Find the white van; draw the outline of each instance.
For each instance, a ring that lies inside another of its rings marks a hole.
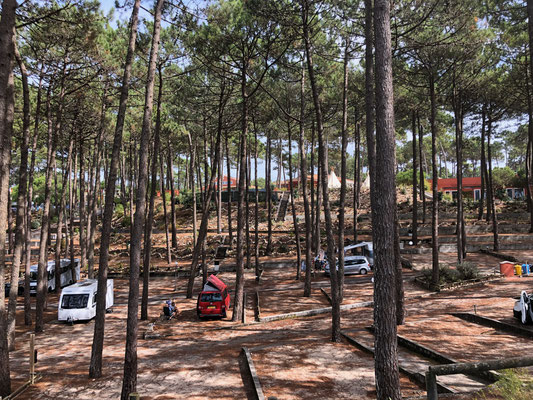
[[[96,303],[97,287],[98,283],[97,279],[88,279],[79,282],[62,290],[58,308],[58,320],[72,322],[79,320],[90,320],[96,316]],[[107,279],[106,306],[106,311],[110,311],[114,301],[113,288],[113,279]]]
[[[73,278],[70,266],[70,259],[60,259],[61,288],[71,284],[75,281],[79,280],[80,276],[80,260],[75,258],[74,274]],[[55,291],[55,259],[47,262],[47,272],[45,275],[45,279],[47,279],[47,287],[49,292]],[[35,296],[37,289],[38,264],[30,265],[30,294]],[[24,281],[22,280],[19,284],[24,285]]]

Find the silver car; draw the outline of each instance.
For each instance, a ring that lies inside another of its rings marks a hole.
[[[344,262],[344,275],[355,274],[359,274],[364,275],[368,273],[371,269],[368,259],[364,256],[346,256]],[[325,266],[325,272],[327,276],[330,273],[329,264]],[[336,264],[338,270],[338,260]]]

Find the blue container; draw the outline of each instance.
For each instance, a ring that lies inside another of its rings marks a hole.
[[[525,275],[529,275],[530,272],[530,268],[529,264],[522,264],[522,274]]]

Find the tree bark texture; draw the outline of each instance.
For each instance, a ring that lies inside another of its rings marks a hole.
[[[332,319],[331,338],[334,343],[340,341],[340,305],[338,281],[338,276],[335,272],[335,265],[336,261],[335,252],[335,247],[328,189],[328,180],[327,149],[324,136],[323,119],[321,105],[319,97],[319,88],[316,80],[315,75],[309,28],[309,19],[310,5],[308,0],[303,0],[301,14],[303,35],[308,71],[316,117],[319,148],[319,158],[321,174],[321,184],[325,221],[326,225],[327,253],[331,271],[330,275],[332,307]]]
[[[9,170],[11,158],[11,146],[14,116],[14,82],[13,71],[15,56],[15,15],[17,4],[15,0],[4,0],[2,4],[2,12],[0,22],[0,156],[0,277],[0,396],[10,395],[11,387],[9,361],[9,354],[7,334],[7,311],[5,307],[5,293],[4,289],[6,268],[5,262],[7,217],[9,184]]]
[[[373,238],[375,257],[374,277],[375,281],[374,301],[375,347],[375,370],[377,398],[397,400],[401,399],[397,354],[396,307],[391,307],[390,299],[395,297],[396,268],[395,263],[395,196],[396,191],[395,180],[395,138],[392,71],[392,57],[390,19],[390,4],[388,0],[375,0],[374,17],[376,74],[375,79],[376,101],[376,164],[375,175],[381,177],[375,180],[373,190],[377,194],[375,198],[376,204],[372,214]]]
[[[21,72],[23,91],[23,117],[22,138],[20,150],[21,155],[19,172],[18,191],[15,233],[15,242],[12,267],[11,273],[8,310],[7,326],[8,344],[10,352],[15,349],[15,332],[16,314],[19,274],[21,263],[23,249],[25,245],[25,232],[27,219],[25,218],[27,210],[26,202],[28,169],[28,153],[30,133],[30,92],[26,67],[15,45],[15,56]]]
[[[114,208],[114,201],[116,182],[122,144],[122,136],[127,106],[130,83],[131,71],[135,49],[140,4],[140,0],[135,0],[130,21],[130,35],[123,76],[119,106],[114,135],[111,159],[106,187],[101,239],[100,243],[96,314],[89,372],[89,377],[94,379],[102,376],[102,355],[104,342],[105,320],[105,303],[107,288],[107,281],[109,254],[109,247],[111,239],[111,224]]]
[[[144,150],[149,148],[153,102],[156,63],[159,47],[161,20],[161,16],[164,0],[157,0],[155,10],[152,43],[150,54],[146,87],[144,111],[140,145],[141,151],[139,159],[139,172],[134,225],[132,229],[130,260],[130,283],[128,301],[128,310],[124,372],[121,396],[121,400],[128,400],[129,394],[136,391],[137,381],[137,355],[138,321],[139,275],[141,257],[141,245],[146,204],[146,192],[148,169],[148,153]]]

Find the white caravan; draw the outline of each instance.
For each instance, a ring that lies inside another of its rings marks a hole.
[[[80,279],[80,260],[75,258],[74,274],[74,278],[72,275],[72,270],[70,267],[70,259],[60,259],[60,271],[61,277],[60,282],[62,288]],[[44,278],[47,280],[47,287],[49,292],[56,290],[55,283],[55,260],[47,262],[47,270]],[[35,295],[37,290],[38,264],[30,266],[30,294]],[[19,284],[24,285],[23,279]]]
[[[366,257],[367,258],[370,265],[373,266],[374,262],[373,242],[361,242],[356,244],[355,244],[344,247],[344,249],[345,255],[347,251],[352,250],[353,255],[362,255]],[[362,252],[357,251],[359,250],[360,248]],[[352,249],[356,249],[358,250],[354,250]]]
[[[63,321],[72,322],[80,320],[90,320],[96,316],[96,301],[98,280],[94,279],[88,279],[79,282],[62,290],[58,308],[58,320]],[[114,300],[113,289],[113,279],[107,279],[106,306],[106,311],[109,311],[113,305]]]

